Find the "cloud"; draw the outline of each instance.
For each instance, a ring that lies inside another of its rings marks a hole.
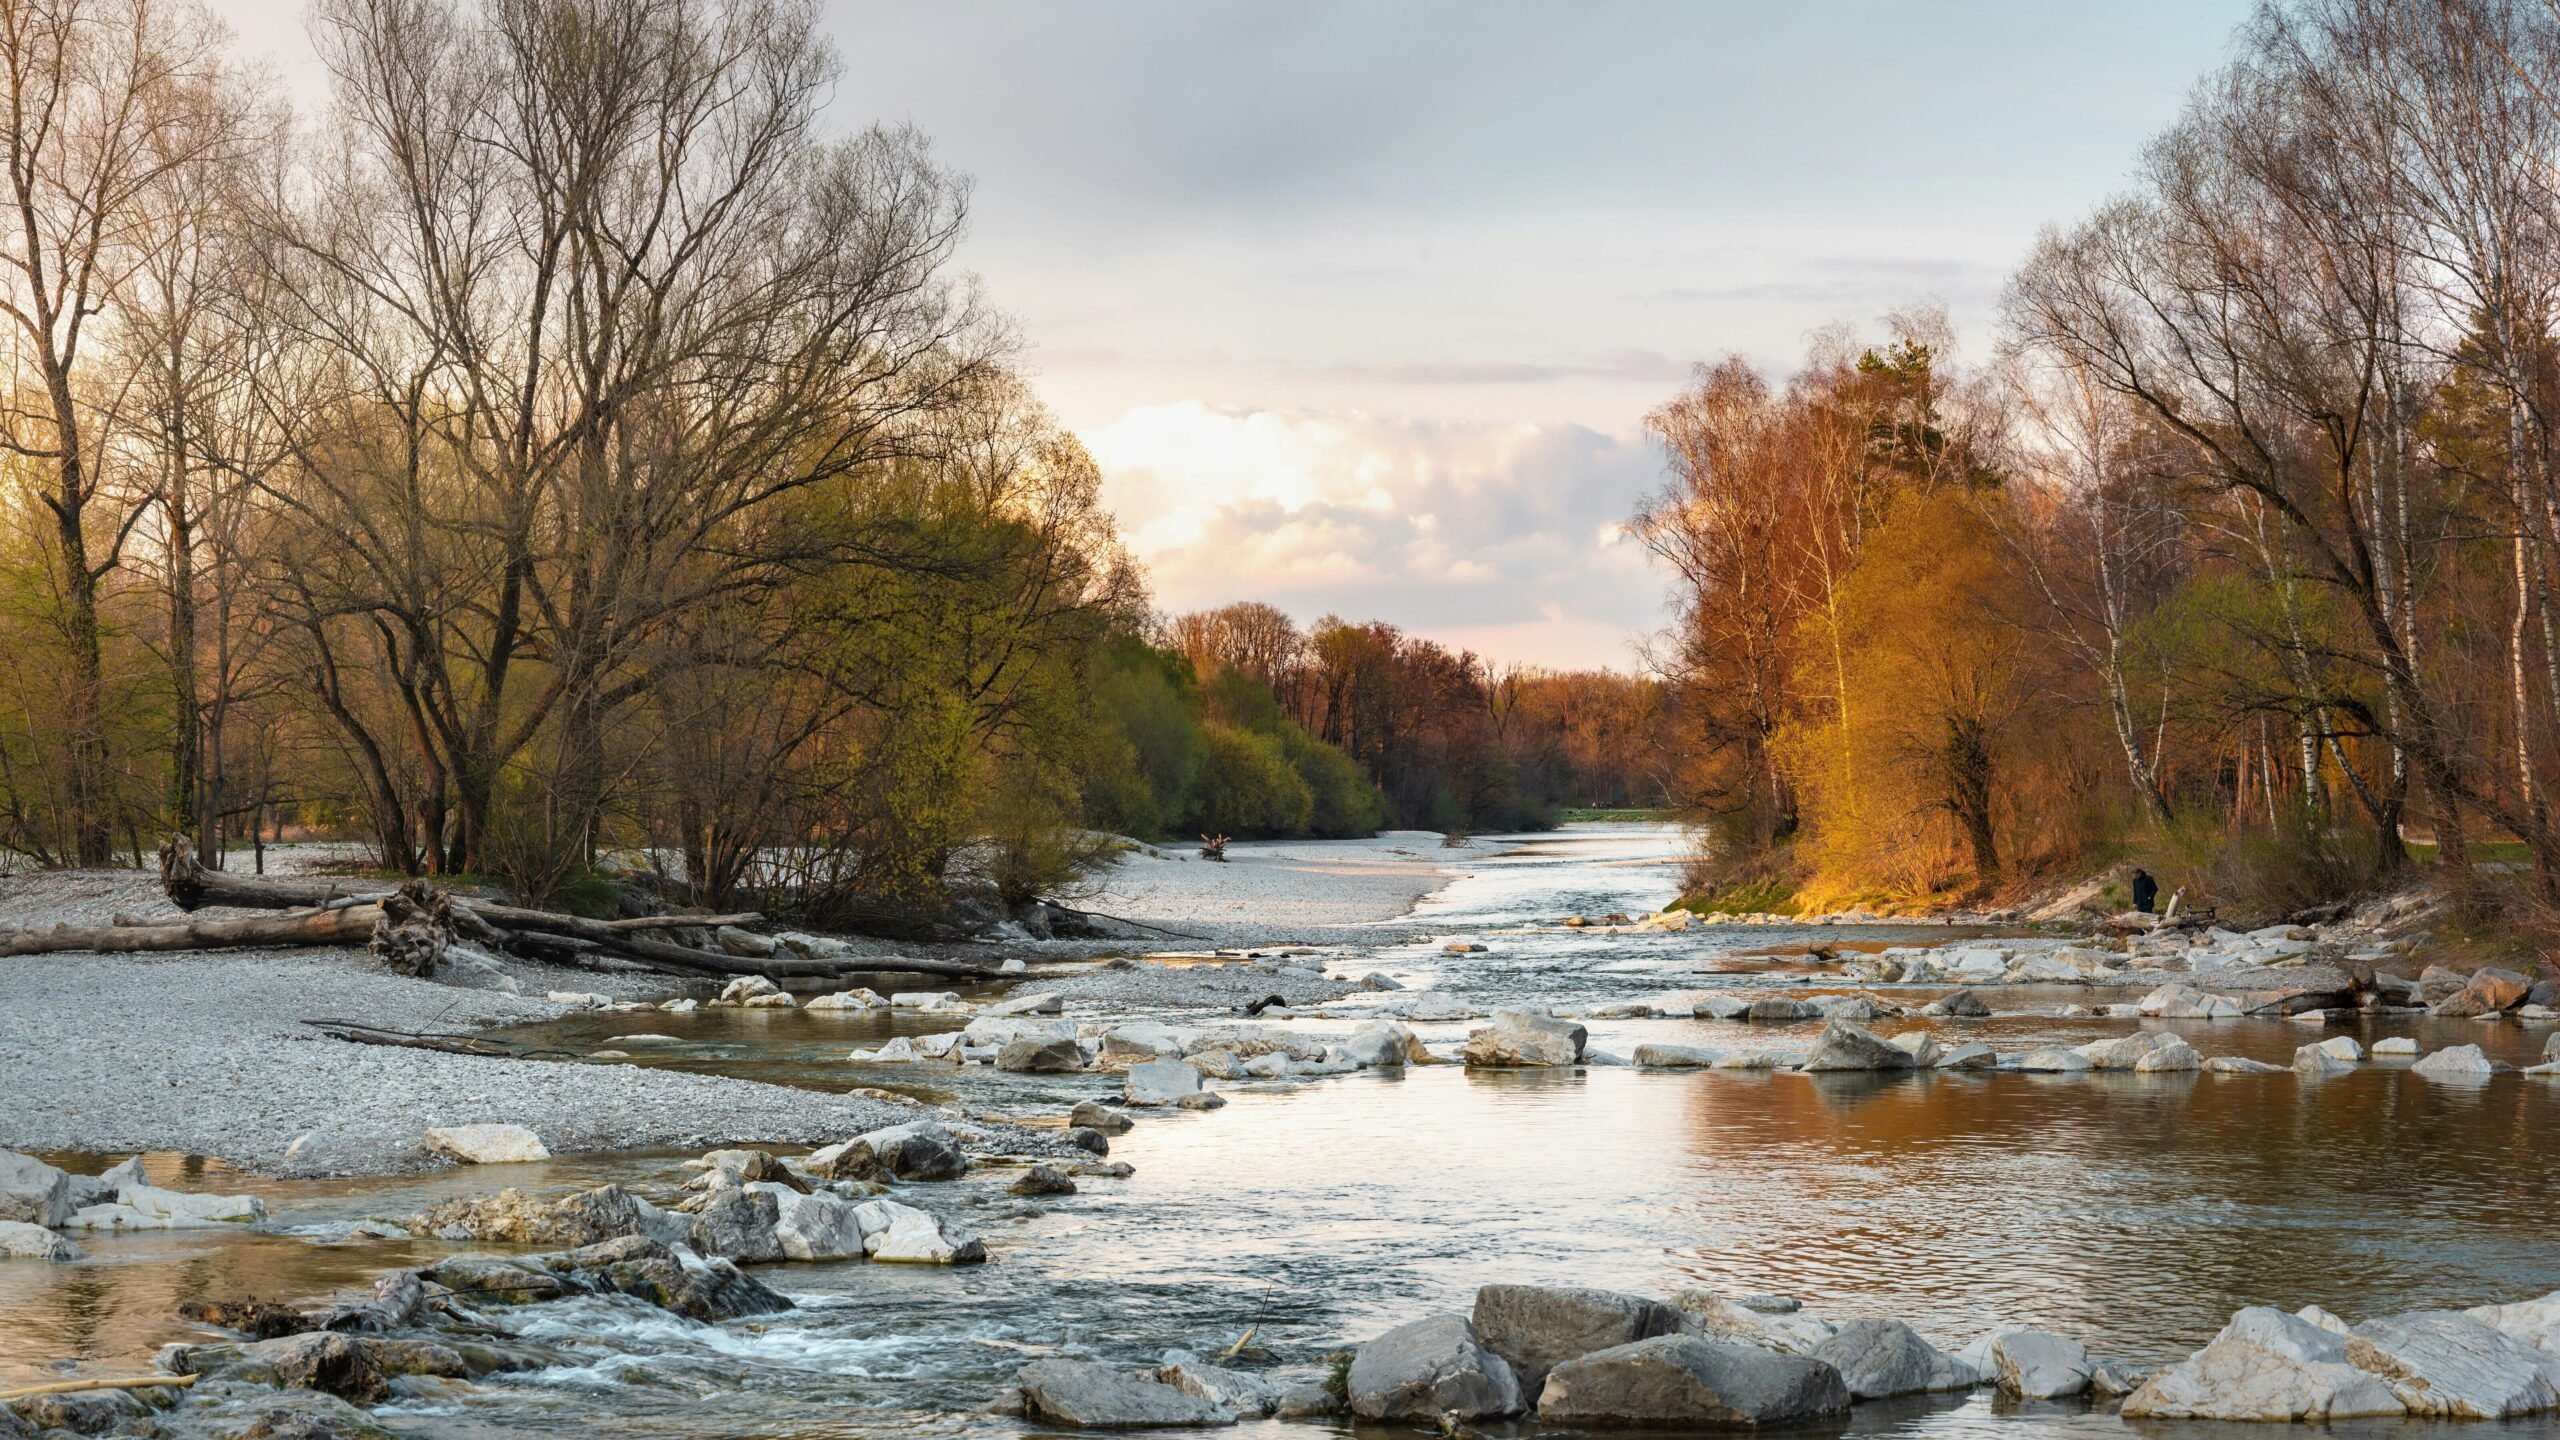
[[[1305,620],[1327,613],[1380,619],[1505,660],[1561,666],[1627,665],[1635,636],[1661,623],[1665,580],[1624,537],[1622,520],[1657,481],[1657,459],[1645,443],[1573,424],[1447,421],[1299,410],[1223,408],[1189,401],[1134,408],[1083,437],[1105,471],[1105,491],[1133,551],[1147,565],[1159,606],[1178,611],[1248,599],[1269,600]]]

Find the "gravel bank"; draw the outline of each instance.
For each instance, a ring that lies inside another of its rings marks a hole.
[[[328,1041],[295,1022],[332,1017],[403,1030],[460,1031],[555,1018],[564,1008],[539,997],[554,988],[639,998],[699,989],[673,978],[606,974],[508,961],[522,997],[389,975],[360,951],[295,949],[136,956],[57,954],[0,959],[7,995],[0,1022],[0,1149],[108,1152],[163,1150],[217,1157],[272,1175],[391,1173],[437,1166],[419,1143],[427,1127],[488,1121],[529,1126],[556,1152],[664,1147],[699,1149],[731,1141],[819,1144],[916,1116],[912,1106],[635,1066],[498,1060]],[[0,927],[100,923],[119,912],[152,918],[176,913],[148,874],[69,871],[0,878]]]
[[[351,1018],[394,1028],[455,1030],[552,1018],[561,1008],[544,1000],[457,989],[373,971],[362,954],[335,951],[246,952],[155,960],[71,954],[11,960],[10,1002],[0,1016],[0,1148],[105,1152],[168,1150],[214,1156],[274,1175],[385,1173],[433,1167],[420,1139],[428,1127],[488,1121],[529,1126],[556,1152],[657,1147],[703,1148],[729,1141],[820,1143],[915,1117],[913,1109],[865,1099],[631,1066],[498,1060],[351,1044],[319,1038],[294,1022],[301,1017]]]

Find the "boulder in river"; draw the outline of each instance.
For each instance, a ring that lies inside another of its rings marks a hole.
[[[2405,1413],[2405,1409],[2383,1378],[2349,1363],[2344,1335],[2303,1318],[2266,1307],[2253,1307],[2237,1312],[2210,1343],[2185,1360],[2156,1372],[2125,1400],[2121,1413],[2128,1419],[2193,1419],[2239,1421],[2312,1421]]]
[[[2046,1046],[2027,1052],[2018,1059],[2014,1068],[2027,1073],[2068,1073],[2089,1071],[2094,1068],[2088,1059],[2075,1050],[2059,1046]]]
[[[1992,1376],[2002,1391],[2027,1399],[2053,1399],[2083,1394],[2089,1387],[2093,1366],[2084,1344],[2044,1331],[2022,1330],[2002,1333],[1993,1339],[1989,1348]]]
[[[1946,1050],[1933,1062],[1933,1068],[1953,1071],[1996,1069],[1997,1053],[1990,1044],[1979,1041],[1967,1041]]]
[[[533,1245],[584,1246],[629,1235],[647,1235],[669,1244],[686,1239],[689,1217],[670,1214],[616,1186],[605,1186],[549,1201],[513,1187],[487,1197],[458,1197],[432,1206],[410,1225],[411,1230],[446,1240],[494,1242]]]
[[[1009,1193],[1021,1196],[1059,1196],[1076,1194],[1077,1189],[1072,1178],[1056,1166],[1048,1163],[1036,1163],[1028,1168],[1024,1175],[1008,1187]]]
[[[1764,997],[1755,1000],[1748,1006],[1741,1018],[1758,1022],[1791,1022],[1817,1018],[1819,1013],[1810,1002],[1782,997]]]
[[[1726,993],[1709,996],[1698,1001],[1692,1007],[1692,1016],[1697,1019],[1736,1020],[1745,1018],[1751,1006],[1751,1001],[1739,995]]]
[[[1184,1361],[1163,1366],[1156,1374],[1157,1381],[1239,1416],[1261,1416],[1273,1414],[1286,1388],[1262,1376],[1195,1361]]]
[[[1939,1016],[1963,1018],[1988,1018],[1993,1012],[1972,988],[1960,988],[1924,1005],[1919,1012],[1926,1016]]]
[[[1912,1068],[1916,1063],[1913,1055],[1848,1020],[1834,1019],[1828,1022],[1800,1069],[1810,1072],[1898,1070]]]
[[[57,1262],[70,1262],[86,1258],[79,1246],[53,1230],[42,1226],[15,1220],[0,1220],[0,1260],[23,1259]]]
[[[2129,1034],[2088,1043],[2077,1047],[2078,1053],[2090,1061],[2092,1068],[2105,1071],[2133,1070],[2143,1058],[2166,1046],[2185,1043],[2179,1037],[2165,1032],[2151,1031],[2136,1031]]]
[[[1907,1030],[1888,1038],[1888,1042],[1911,1057],[1913,1065],[1920,1068],[1932,1068],[1945,1052],[1945,1048],[1931,1031],[1923,1028]]]
[[[985,1246],[977,1237],[947,1223],[934,1214],[884,1199],[872,1199],[857,1206],[857,1218],[863,1232],[865,1252],[876,1262],[952,1265],[978,1263],[986,1258]]]
[[[2446,1311],[2416,1313],[2367,1321],[2353,1327],[2343,1345],[2348,1363],[2381,1376],[2399,1402],[2413,1415],[2482,1419],[2537,1413],[2560,1406],[2560,1359],[2468,1313]]]
[[[786,1254],[778,1234],[779,1205],[771,1187],[759,1185],[754,1188],[721,1188],[713,1191],[693,1216],[689,1238],[693,1248],[704,1255],[722,1257],[750,1265],[783,1259]]]
[[[1670,1305],[1643,1297],[1596,1289],[1497,1284],[1478,1289],[1471,1320],[1480,1343],[1510,1364],[1524,1402],[1534,1403],[1549,1371],[1562,1362],[1645,1338],[1678,1332],[1684,1323],[1682,1313]]]
[[[67,1222],[68,1228],[102,1230],[189,1229],[231,1224],[252,1224],[266,1219],[267,1210],[263,1200],[254,1196],[228,1196],[167,1190],[139,1183],[120,1185],[114,1202],[86,1206],[75,1212]]]
[[[2468,1044],[2443,1048],[2431,1053],[2411,1066],[2412,1072],[2433,1080],[2462,1084],[2480,1083],[2490,1078],[2498,1068],[2477,1045]]]
[[[2133,1068],[2136,1073],[2150,1074],[2158,1073],[2193,1072],[2201,1068],[2203,1061],[2201,1054],[2181,1037],[2171,1037],[2172,1043],[2158,1046],[2135,1062]]]
[[[1634,1066],[1650,1068],[1695,1068],[1710,1067],[1723,1057],[1723,1052],[1710,1048],[1658,1043],[1644,1043],[1635,1047],[1632,1058]]]
[[[18,1220],[30,1225],[56,1227],[71,1218],[71,1175],[29,1155],[22,1155],[14,1150],[0,1150],[0,1220]]]
[[[1177,1104],[1185,1097],[1201,1092],[1201,1074],[1192,1066],[1174,1058],[1143,1062],[1130,1066],[1124,1076],[1123,1101],[1130,1106],[1159,1106]]]
[[[520,1163],[547,1160],[551,1154],[537,1134],[526,1127],[509,1124],[483,1123],[430,1129],[425,1132],[425,1147],[431,1152],[446,1155],[468,1164]]]
[[[813,1152],[803,1164],[813,1173],[833,1178],[856,1179],[891,1178],[916,1181],[944,1181],[960,1179],[968,1169],[967,1156],[951,1133],[935,1120],[919,1120],[868,1132],[850,1141]]]
[[[1835,1327],[1791,1301],[1779,1302],[1767,1297],[1747,1297],[1738,1301],[1697,1288],[1675,1294],[1672,1302],[1684,1313],[1686,1330],[1716,1341],[1742,1344],[1805,1356],[1835,1332]]]
[[[1372,1020],[1358,1027],[1343,1041],[1342,1050],[1345,1056],[1360,1066],[1370,1068],[1392,1068],[1412,1064],[1430,1063],[1430,1054],[1409,1026],[1390,1020]]]
[[[858,987],[849,990],[821,995],[811,998],[802,1009],[818,1012],[865,1011],[887,1008],[888,1000],[866,987]]]
[[[1855,1319],[1842,1322],[1831,1335],[1813,1346],[1810,1355],[1837,1368],[1854,1399],[1867,1400],[1909,1394],[1970,1389],[1980,1378],[1969,1364],[1932,1346],[1906,1323],[1888,1319]]]
[[[539,1258],[556,1272],[598,1292],[632,1296],[689,1319],[709,1323],[790,1310],[793,1302],[740,1270],[732,1260],[712,1256],[692,1266],[681,1262],[670,1249],[642,1236],[633,1236]]]
[[[1471,1032],[1461,1054],[1468,1066],[1494,1068],[1539,1068],[1571,1065],[1580,1060],[1587,1038],[1587,1028],[1573,1022],[1523,1010],[1497,1010],[1490,1024]]]
[[[1366,1420],[1437,1422],[1444,1413],[1466,1420],[1516,1415],[1526,1407],[1511,1365],[1484,1346],[1466,1317],[1443,1314],[1408,1323],[1358,1347],[1347,1376],[1348,1396],[1353,1412]]]
[[[1041,1040],[1026,1037],[1015,1039],[1001,1046],[994,1062],[997,1069],[1017,1073],[1067,1073],[1084,1069],[1085,1056],[1074,1038],[1057,1038]]]
[[[1129,1374],[1095,1362],[1052,1358],[1025,1365],[1017,1373],[1016,1383],[1023,1396],[1025,1419],[1074,1428],[1121,1429],[1156,1428],[1232,1424],[1237,1417],[1217,1405],[1151,1378]]]
[[[1551,1371],[1539,1403],[1539,1417],[1548,1423],[1600,1427],[1680,1428],[1684,1427],[1753,1428],[1783,1425],[1847,1411],[1852,1397],[1838,1369],[1823,1361],[1674,1333],[1641,1340],[1567,1361]]]
[[[1127,1134],[1134,1126],[1132,1119],[1124,1112],[1096,1101],[1081,1101],[1072,1108],[1067,1120],[1071,1126],[1095,1130],[1105,1135]]]
[[[2145,1017],[2176,1019],[2214,1019],[2237,1018],[2248,1014],[2248,1007],[2229,997],[2210,993],[2189,985],[2173,983],[2158,987],[2138,1002],[2139,1013]]]
[[[2325,1044],[2311,1044],[2297,1047],[2291,1068],[2299,1075],[2312,1078],[2348,1073],[2355,1068],[2354,1063],[2340,1058],[2334,1051],[2325,1048]]]
[[[2202,1068],[2208,1072],[2228,1074],[2267,1074],[2282,1073],[2284,1067],[2246,1057],[2234,1056],[2215,1056],[2205,1061]]]
[[[783,1258],[799,1261],[826,1261],[859,1258],[866,1254],[855,1202],[830,1192],[807,1193],[776,1182],[755,1182],[748,1188],[767,1195],[777,1207],[773,1235]]]

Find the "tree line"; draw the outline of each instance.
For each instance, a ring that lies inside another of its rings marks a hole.
[[[1275,606],[1245,602],[1172,617],[1152,640],[1120,646],[1104,683],[1116,739],[1094,770],[1087,789],[1096,822],[1130,833],[1353,836],[1388,827],[1463,833],[1548,828],[1569,808],[1657,808],[1670,794],[1670,705],[1659,681],[1614,672],[1498,667],[1382,622],[1353,623],[1328,615],[1304,631]]]
[[[962,875],[1017,899],[1066,882],[1109,848],[1096,829],[1294,834],[1531,822],[1583,794],[1616,803],[1641,791],[1550,676],[1506,675],[1382,627],[1323,626],[1246,671],[1155,617],[1081,445],[1043,410],[1015,362],[1019,337],[959,264],[971,186],[909,128],[834,129],[826,110],[844,67],[801,0],[318,0],[310,24],[329,99],[297,114],[193,0],[0,0],[0,142],[8,159],[0,271],[0,850],[46,864],[136,863],[173,828],[211,862],[288,831],[358,838],[385,871],[493,877],[534,898],[578,893],[608,849],[643,850],[694,900],[789,896],[820,922],[933,914]],[[1653,703],[1638,682],[1611,679],[1627,706]]]
[[[2140,162],[2127,192],[2041,238],[2008,286],[1994,359],[1969,373],[1952,367],[1942,314],[1889,316],[1884,344],[1830,332],[1783,385],[1734,360],[1708,368],[1650,419],[1671,476],[1638,527],[1679,578],[1683,608],[1671,669],[1680,691],[1685,792],[1712,824],[1715,856],[1701,879],[1741,896],[1804,888],[1806,900],[1993,894],[2025,878],[2133,854],[2207,887],[2273,907],[2385,882],[2427,849],[2460,878],[2481,843],[2513,845],[2543,899],[2560,898],[2560,837],[2550,798],[2560,754],[2560,473],[2554,470],[2560,410],[2560,12],[2520,0],[2288,0],[2263,6]]]

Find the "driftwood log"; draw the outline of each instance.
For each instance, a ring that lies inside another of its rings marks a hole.
[[[573,940],[656,966],[687,974],[792,978],[834,978],[852,974],[909,973],[964,979],[991,978],[1000,972],[982,964],[904,957],[892,961],[810,958],[785,952],[757,960],[673,943],[648,932],[743,925],[764,919],[760,914],[654,916],[606,921],[444,894],[415,879],[390,894],[360,893],[344,878],[239,876],[203,867],[186,836],[173,836],[160,850],[163,889],[184,909],[206,905],[266,909],[311,909],[311,915],[379,914],[396,907],[402,894],[418,909],[435,905],[447,931],[494,944],[525,934]],[[270,937],[111,947],[126,949],[185,949],[258,944],[356,944],[336,935],[296,940],[281,932]],[[396,944],[380,952],[397,964],[411,951]],[[67,944],[41,948],[71,950],[109,947]],[[117,927],[131,932],[185,927]],[[193,922],[210,926],[258,922]]]

